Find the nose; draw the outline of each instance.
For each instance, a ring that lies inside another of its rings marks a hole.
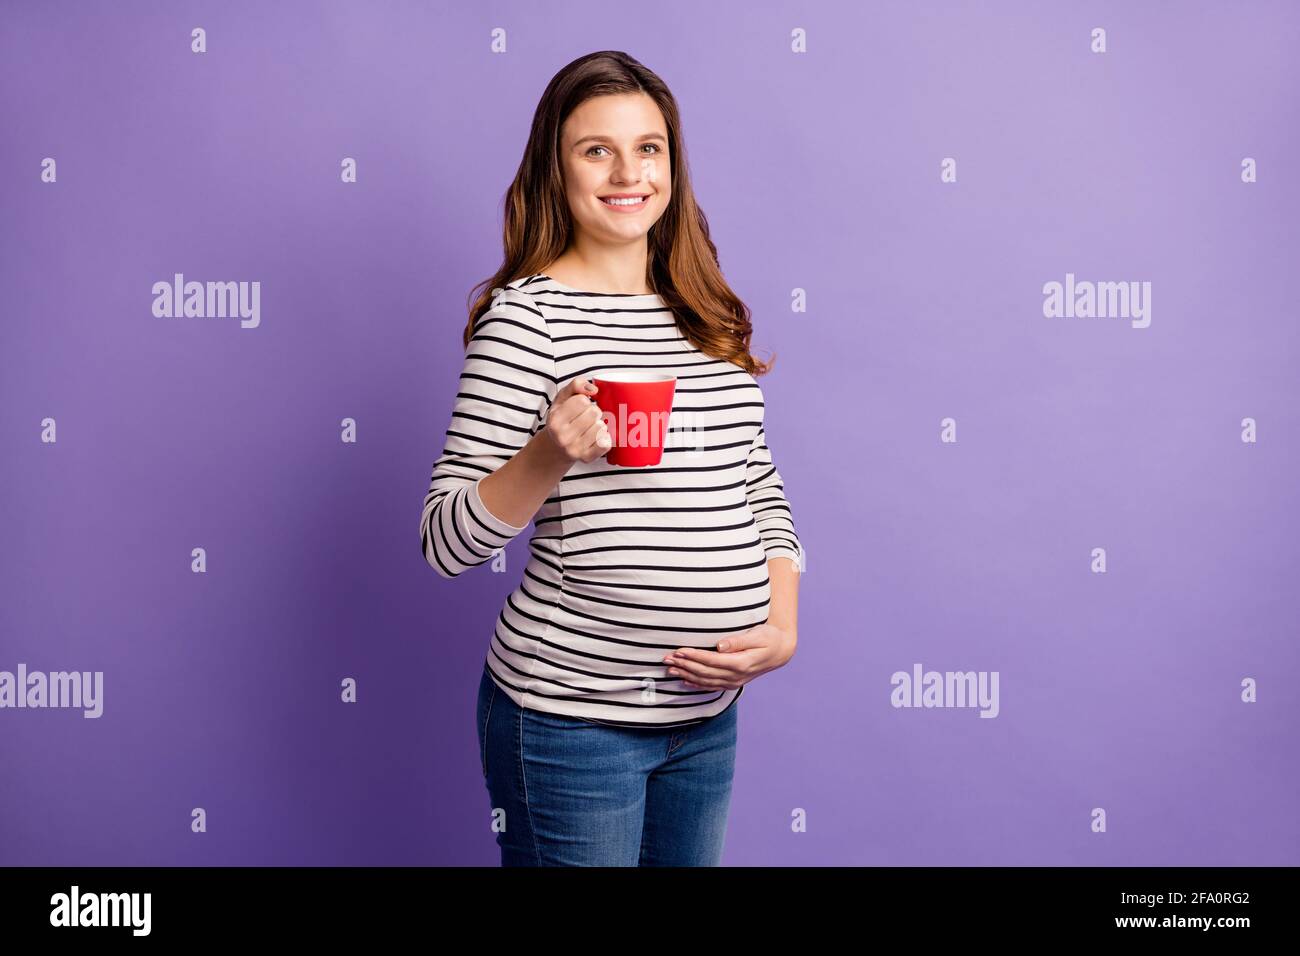
[[[634,184],[639,183],[642,177],[642,165],[643,161],[641,157],[633,154],[624,156],[616,165],[615,173],[618,181],[623,184]]]

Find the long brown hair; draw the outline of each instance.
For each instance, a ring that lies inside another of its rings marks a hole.
[[[504,199],[504,261],[495,276],[475,286],[463,342],[467,347],[479,317],[488,310],[498,291],[510,282],[539,273],[567,249],[574,228],[565,193],[559,153],[560,129],[569,114],[587,99],[599,95],[645,93],[657,103],[665,121],[669,140],[671,193],[667,208],[648,233],[647,284],[671,308],[682,335],[704,354],[735,363],[754,376],[768,373],[775,361],[758,361],[748,350],[752,332],[749,310],[724,281],[705,215],[696,203],[689,177],[678,109],[670,90],[656,74],[622,51],[600,51],[578,58],[559,71],[548,84],[537,107],[522,161]]]

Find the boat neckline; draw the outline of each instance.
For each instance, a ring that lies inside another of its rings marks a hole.
[[[659,298],[659,293],[626,293],[604,292],[578,289],[563,283],[546,274],[537,274],[533,279],[548,282],[560,291],[590,296],[612,297],[638,299]]]

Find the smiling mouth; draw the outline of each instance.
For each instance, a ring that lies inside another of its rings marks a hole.
[[[626,198],[600,198],[604,204],[624,208],[642,206],[648,202],[648,194],[643,196]]]

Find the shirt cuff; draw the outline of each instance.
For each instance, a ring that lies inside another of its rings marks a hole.
[[[503,546],[525,529],[528,525],[514,526],[494,515],[483,502],[480,495],[479,485],[483,479],[479,479],[468,487],[466,505],[470,513],[470,529],[475,539],[487,547],[495,549]]]
[[[794,565],[796,572],[800,572],[800,556],[797,550],[793,546],[786,544],[772,544],[765,547],[766,557],[769,560],[780,558],[789,559]]]

